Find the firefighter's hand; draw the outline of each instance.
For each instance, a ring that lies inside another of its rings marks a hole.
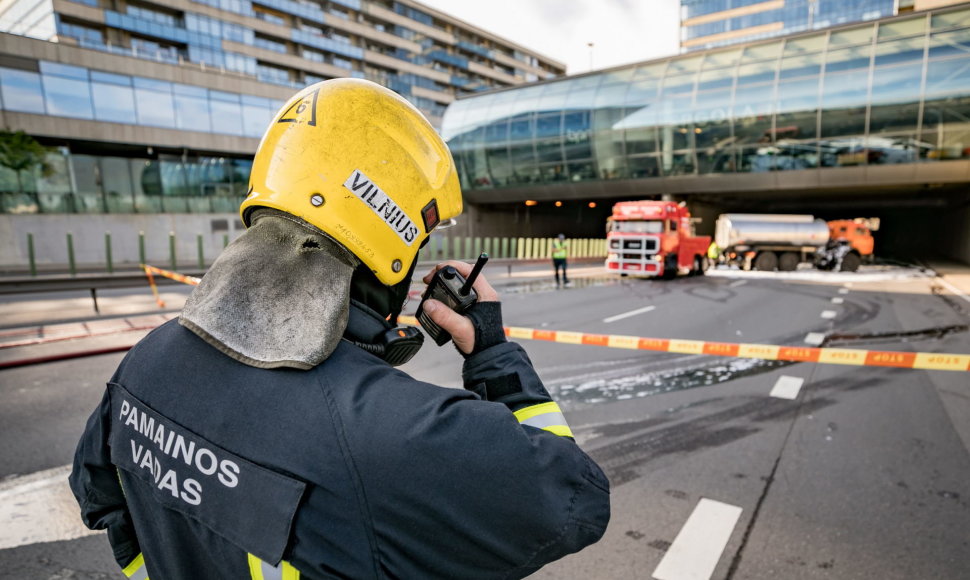
[[[451,334],[453,342],[463,355],[471,355],[505,340],[498,294],[487,281],[484,275],[479,275],[473,285],[474,289],[478,296],[478,302],[470,308],[466,315],[460,315],[437,300],[429,299],[424,303],[424,311],[436,324]],[[447,266],[452,266],[464,277],[469,277],[473,264],[457,261],[447,261],[435,266],[423,279],[426,284],[430,283],[435,272]]]

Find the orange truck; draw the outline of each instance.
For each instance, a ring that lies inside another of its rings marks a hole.
[[[879,229],[879,218],[825,221],[811,215],[791,214],[721,214],[715,224],[715,242],[718,248],[720,262],[737,266],[745,270],[753,269],[763,271],[795,271],[800,263],[809,263],[821,270],[856,271],[863,262],[872,261],[874,245],[872,232]]]
[[[607,259],[605,264],[608,271],[618,273],[622,276],[657,277],[671,278],[679,274],[703,274],[708,267],[707,250],[712,240],[709,236],[695,236],[694,225],[697,220],[691,217],[686,204],[669,201],[655,201],[646,200],[619,202],[613,206],[612,216],[607,220]]]

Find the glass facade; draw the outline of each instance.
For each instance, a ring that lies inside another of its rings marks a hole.
[[[283,102],[254,96],[223,92],[201,87],[153,79],[121,75],[45,61],[40,61],[33,70],[14,69],[0,66],[0,106],[3,110],[109,122],[259,138]]]
[[[17,172],[0,166],[0,213],[101,213],[212,212],[235,211],[247,189],[251,160],[193,154],[144,156],[145,147],[117,145],[113,148],[125,151],[128,156],[74,154],[66,147],[50,151],[43,166]],[[0,107],[5,111],[254,138],[260,138],[282,102],[255,96],[225,92],[191,85],[123,75],[46,61],[33,62],[21,59],[19,69],[0,67]]]
[[[895,15],[897,0],[786,0],[782,2],[767,0],[681,0],[682,32],[682,45],[689,50],[704,49],[805,31],[826,28],[847,23],[877,19]]]
[[[464,188],[483,189],[563,182],[774,172],[839,167],[934,162],[945,159],[970,159],[970,9],[901,17],[743,46],[708,51],[460,99],[447,109],[442,130],[459,164]]]
[[[246,193],[251,165],[250,159],[189,155],[159,155],[148,157],[75,154],[62,147],[48,152],[44,166],[16,172],[0,165],[0,213],[194,213],[235,212]]]
[[[434,14],[390,0],[373,0],[365,6],[358,0],[331,0],[327,3],[302,0],[262,0],[257,5],[247,0],[191,0],[226,13],[227,18],[181,9],[153,0],[106,9],[91,0],[69,0],[98,8],[104,18],[91,21],[73,11],[48,15],[52,30],[37,38],[48,39],[54,36],[73,39],[82,47],[177,65],[190,63],[252,76],[263,82],[300,89],[325,74],[314,63],[327,63],[346,70],[337,76],[364,78],[386,85],[409,99],[437,122],[444,107],[456,94],[465,94],[561,74],[563,68],[484,37],[472,30],[458,29]],[[396,22],[403,18],[453,34],[458,41],[450,42],[411,29]],[[442,80],[438,71],[453,79],[438,86],[436,100],[411,93],[417,77],[426,85]],[[510,76],[504,80],[475,72],[476,64]],[[224,48],[224,41],[282,55],[278,58],[230,45]],[[8,9],[9,14],[19,14],[32,0],[12,0],[17,9]],[[293,56],[303,55],[308,65],[294,67]],[[240,23],[240,17],[256,19],[261,23]],[[507,62],[503,57],[515,59],[519,66]],[[333,70],[326,70],[327,79],[335,76]],[[0,31],[5,29],[0,9]],[[51,5],[42,3],[46,10],[54,10]],[[385,56],[400,62],[396,65]]]

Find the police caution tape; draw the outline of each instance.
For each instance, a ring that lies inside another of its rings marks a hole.
[[[705,355],[832,364],[957,371],[970,371],[970,355],[939,353],[886,351],[851,349],[807,347],[652,338],[632,336],[593,334],[514,327],[505,327],[506,335],[513,339],[538,340],[577,345],[586,345],[613,348]],[[398,321],[405,324],[418,324],[415,318],[401,316]]]
[[[503,327],[507,336],[516,339],[546,341],[577,345],[586,345],[613,348],[758,359],[816,363],[955,371],[970,371],[970,355],[943,353],[909,352],[790,346],[652,338],[632,336],[591,334],[567,331],[557,331],[515,327]],[[149,266],[143,265],[158,300],[158,296],[152,277],[152,273],[197,286],[200,279]],[[400,323],[419,327],[417,319],[411,316],[399,316]]]
[[[165,303],[161,298],[154,279],[154,274],[180,282],[191,285],[198,285],[200,281],[198,277],[188,276],[167,270],[144,264],[140,264],[145,272],[151,289],[157,303],[160,308],[165,308]]]

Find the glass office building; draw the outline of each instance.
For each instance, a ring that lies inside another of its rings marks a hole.
[[[273,114],[297,89],[329,78],[348,77],[368,79],[388,87],[410,100],[437,126],[446,108],[457,96],[554,77],[565,73],[565,65],[411,0],[190,0],[173,5],[159,0],[142,0],[120,3],[107,0],[13,0],[0,8],[0,115],[6,128],[24,131],[49,149],[44,163],[20,169],[0,158],[0,213],[202,213],[235,211],[246,190],[252,155]]]
[[[442,129],[460,165],[462,183],[474,202],[708,192],[801,189],[806,191],[883,184],[970,181],[970,10],[967,6],[912,14],[743,45],[688,54],[463,98],[448,107]]]
[[[847,23],[877,19],[894,15],[900,8],[901,0],[681,0],[681,48],[687,51],[711,48],[811,30],[821,29]],[[911,9],[914,2],[910,0],[909,4]]]

